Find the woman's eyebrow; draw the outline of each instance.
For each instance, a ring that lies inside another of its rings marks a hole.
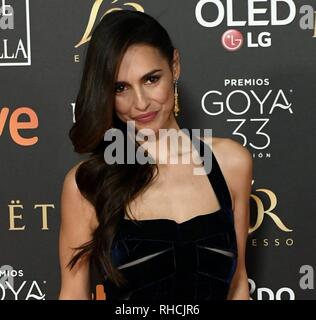
[[[144,80],[149,76],[159,71],[162,71],[162,69],[155,69],[153,70],[152,70],[141,77],[141,80]],[[128,84],[128,82],[122,81],[118,81],[114,84]]]

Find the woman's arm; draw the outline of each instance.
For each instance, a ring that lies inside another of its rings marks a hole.
[[[61,273],[61,287],[58,299],[63,300],[87,300],[91,298],[89,275],[89,263],[88,259],[83,260],[79,260],[71,271],[67,265],[75,252],[72,248],[78,247],[91,239],[93,230],[96,226],[96,217],[94,208],[81,194],[77,186],[75,179],[75,174],[79,163],[69,171],[65,177],[61,197],[61,219],[59,239],[59,253]]]
[[[217,157],[226,181],[231,193],[233,204],[234,219],[237,241],[238,255],[237,268],[232,280],[228,296],[228,300],[250,300],[248,278],[245,263],[245,255],[249,226],[250,197],[253,171],[253,162],[251,154],[247,149],[237,142],[231,139],[220,139],[220,142],[216,143],[216,147],[214,149],[214,153]]]

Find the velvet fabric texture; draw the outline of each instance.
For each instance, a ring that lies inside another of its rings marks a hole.
[[[218,211],[199,215],[180,223],[168,219],[134,220],[122,219],[112,247],[112,258],[115,264],[127,279],[127,283],[121,287],[117,287],[104,275],[104,287],[107,300],[144,300],[148,301],[197,300],[226,300],[231,281],[236,269],[237,255],[237,247],[231,198],[222,172],[211,148],[193,134],[189,128],[190,139],[196,147],[199,143],[200,156],[204,155],[203,148],[206,147],[212,159],[212,170],[208,175],[209,181],[214,190],[221,207]]]

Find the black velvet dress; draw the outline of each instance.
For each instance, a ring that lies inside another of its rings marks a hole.
[[[117,288],[105,275],[104,286],[107,300],[141,300],[145,301],[200,300],[226,300],[232,278],[236,269],[237,255],[237,248],[232,207],[232,203],[226,182],[214,154],[206,143],[197,137],[189,130],[190,137],[195,146],[199,145],[200,156],[204,155],[203,149],[204,145],[207,149],[212,160],[212,171],[207,175],[221,206],[219,210],[205,214],[199,215],[181,223],[168,219],[137,220],[137,222],[127,219],[122,220],[112,248],[112,259],[128,281],[123,287]]]

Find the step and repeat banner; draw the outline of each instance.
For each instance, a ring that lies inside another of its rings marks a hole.
[[[57,299],[60,283],[60,274],[58,256],[58,237],[60,218],[60,197],[63,180],[67,171],[83,157],[75,154],[67,134],[74,120],[75,101],[78,90],[85,56],[91,33],[102,17],[110,11],[123,9],[143,11],[155,17],[168,31],[181,56],[181,73],[179,81],[180,126],[203,129],[213,128],[213,136],[232,138],[242,144],[253,154],[254,170],[251,200],[251,221],[247,250],[247,265],[251,298],[257,300],[315,299],[316,239],[315,163],[316,99],[316,1],[270,0],[135,0],[131,2],[120,0],[0,0],[0,269],[0,300]]]

